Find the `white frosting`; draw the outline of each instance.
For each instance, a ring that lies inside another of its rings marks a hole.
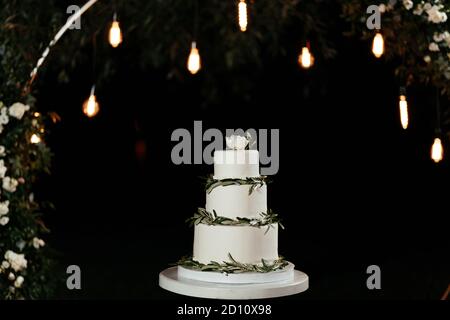
[[[259,168],[259,152],[256,150],[222,150],[214,152],[214,178],[216,179],[237,178],[244,179],[248,177],[260,177]]]
[[[262,258],[266,260],[273,260],[278,259],[278,254],[277,250],[278,244],[278,224],[272,224],[267,232],[267,226],[262,227],[242,226],[231,226],[199,224],[195,226],[194,241],[193,259],[205,264],[215,261],[221,263],[224,261],[229,261],[228,253],[230,253],[235,260],[244,263],[260,263]]]
[[[230,186],[221,186],[214,188],[211,192],[206,194],[206,210],[212,213],[214,209],[218,215],[234,219],[237,217],[245,217],[250,218],[259,217],[262,212],[267,213],[267,186],[257,187],[249,196],[249,190],[252,185],[232,185]]]

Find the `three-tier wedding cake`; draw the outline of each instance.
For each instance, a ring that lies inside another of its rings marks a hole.
[[[230,299],[241,299],[264,298],[294,294],[306,290],[308,286],[308,278],[305,274],[294,269],[294,265],[278,255],[278,230],[283,227],[277,214],[267,208],[267,184],[266,177],[260,175],[258,150],[248,150],[249,137],[232,136],[226,138],[227,150],[214,151],[214,175],[208,178],[205,185],[206,197],[206,208],[198,208],[197,212],[188,220],[194,228],[193,256],[180,259],[177,267],[163,271],[160,275],[160,285],[164,288],[182,294],[202,297]]]

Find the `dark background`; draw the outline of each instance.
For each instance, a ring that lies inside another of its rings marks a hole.
[[[392,65],[372,57],[369,44],[340,36],[342,30],[336,29],[333,39],[339,53],[334,59],[326,61],[319,59],[311,70],[301,70],[296,62],[299,49],[294,39],[286,39],[288,56],[284,57],[266,58],[262,75],[243,70],[254,83],[251,103],[239,96],[228,95],[227,85],[222,86],[224,97],[219,104],[209,105],[202,100],[198,81],[208,69],[206,65],[198,75],[181,82],[166,79],[164,70],[142,70],[128,58],[133,54],[124,47],[113,51],[119,72],[97,90],[102,112],[92,120],[83,116],[80,106],[90,91],[90,65],[81,66],[73,73],[69,84],[58,84],[54,74],[46,73],[37,98],[41,108],[58,112],[63,120],[53,127],[47,141],[55,153],[52,176],[41,181],[40,196],[53,201],[58,209],[47,218],[52,232],[47,240],[60,254],[62,273],[69,264],[80,265],[82,272],[82,291],[68,291],[62,281],[58,291],[58,298],[102,299],[106,298],[177,299],[191,301],[195,299],[175,295],[158,288],[158,273],[192,250],[193,231],[184,221],[200,206],[204,206],[205,196],[199,176],[212,173],[212,165],[173,165],[169,156],[175,143],[170,141],[172,130],[185,127],[193,133],[193,120],[203,120],[203,129],[280,128],[280,169],[269,189],[269,206],[282,216],[286,230],[280,232],[279,252],[310,276],[310,288],[306,293],[283,299],[345,299],[352,298],[439,299],[448,285],[448,228],[443,215],[447,213],[449,168],[447,159],[436,165],[429,159],[435,124],[434,89],[425,87],[409,88],[410,128],[406,131],[401,129],[398,112],[398,88]],[[382,273],[382,290],[369,291],[366,286],[366,268],[372,264],[380,265]]]

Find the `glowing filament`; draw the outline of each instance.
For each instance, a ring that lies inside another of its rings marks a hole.
[[[435,138],[432,147],[431,152],[431,156],[432,160],[436,163],[440,162],[443,158],[443,147],[440,139],[439,138]]]
[[[187,67],[189,71],[193,74],[196,74],[201,68],[201,62],[199,52],[197,48],[196,47],[196,41],[192,42],[191,50],[188,58]]]
[[[384,40],[382,35],[380,34],[382,33],[377,33],[374,38],[373,40],[372,47],[372,51],[376,58],[380,58],[383,55],[384,51]]]
[[[247,5],[245,1],[246,0],[240,0],[240,1],[238,5],[238,18],[240,29],[243,33],[244,32],[247,30],[248,21],[247,14]]]
[[[122,33],[119,24],[119,23],[114,17],[114,20],[109,31],[109,42],[111,46],[115,48],[119,46],[121,44],[122,40]]]
[[[304,47],[302,48],[302,52],[299,56],[298,61],[302,68],[307,68],[311,67],[314,63],[314,58],[310,52],[309,48],[307,47]]]
[[[96,98],[95,93],[95,88],[93,85],[89,98],[83,103],[83,107],[82,109],[84,114],[89,117],[94,117],[99,111],[99,105]]]
[[[409,121],[408,110],[408,106],[405,95],[400,95],[399,108],[400,112],[400,116],[401,124],[403,129],[407,129]]]

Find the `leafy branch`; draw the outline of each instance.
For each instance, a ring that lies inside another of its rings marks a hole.
[[[248,226],[252,226],[257,227],[266,226],[268,227],[266,233],[267,233],[270,227],[273,227],[272,224],[278,223],[283,230],[284,228],[279,217],[276,213],[269,209],[266,213],[260,213],[260,217],[254,218],[236,217],[236,219],[232,219],[227,217],[218,216],[214,209],[212,213],[203,208],[198,208],[197,212],[191,217],[186,220],[191,226],[200,224],[215,225],[227,225]]]
[[[264,184],[271,183],[267,176],[253,177],[248,177],[244,179],[231,178],[223,179],[214,179],[211,175],[206,178],[205,189],[208,194],[211,193],[213,189],[219,186],[224,186],[222,187],[233,185],[250,185],[249,192],[250,196],[256,188],[261,188]]]
[[[201,263],[195,260],[191,257],[184,257],[179,260],[176,265],[184,267],[188,269],[200,271],[208,271],[224,273],[228,274],[235,273],[242,273],[251,272],[266,273],[282,269],[288,265],[288,262],[281,256],[277,259],[271,262],[261,258],[261,263],[256,264],[242,263],[235,260],[229,252],[228,257],[230,261],[223,261],[223,263],[219,263],[215,261],[211,261],[210,263],[206,264]]]

